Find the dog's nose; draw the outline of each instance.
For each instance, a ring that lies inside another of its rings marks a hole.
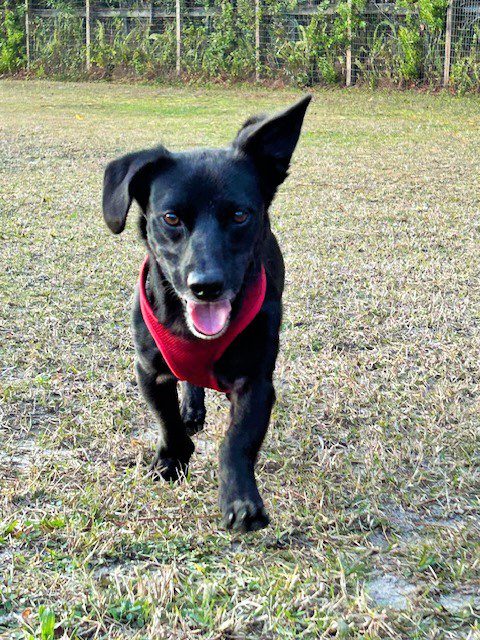
[[[188,286],[193,293],[199,300],[210,301],[216,300],[222,293],[224,289],[224,282],[219,273],[199,273],[194,271],[189,274],[187,281]]]

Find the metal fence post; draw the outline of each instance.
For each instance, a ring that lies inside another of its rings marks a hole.
[[[85,0],[85,24],[86,62],[86,69],[89,73],[91,69],[91,23],[90,25],[91,17],[91,9],[90,0]]]
[[[443,81],[443,86],[448,86],[450,78],[451,54],[452,28],[453,6],[453,0],[450,0],[447,8],[446,21],[445,46],[444,66]]]
[[[261,17],[260,10],[260,0],[255,0],[255,76],[257,82],[260,78],[260,23]]]
[[[31,62],[30,37],[30,11],[29,0],[25,0],[25,32],[26,50],[27,70],[31,69],[30,68]]]
[[[352,83],[352,11],[353,9],[352,4],[352,0],[348,0],[348,5],[347,32],[347,36],[348,42],[346,52],[346,81],[345,83],[347,87],[350,87]]]
[[[182,17],[181,10],[181,0],[176,0],[176,72],[177,76],[181,76],[181,65],[182,43],[182,25],[181,21]]]

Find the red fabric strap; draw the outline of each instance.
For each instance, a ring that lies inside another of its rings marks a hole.
[[[157,346],[171,371],[179,380],[186,381],[197,386],[209,388],[219,391],[227,392],[230,390],[221,387],[214,374],[214,365],[220,358],[236,337],[251,323],[262,307],[266,290],[266,274],[262,264],[260,276],[247,289],[240,309],[228,327],[224,334],[217,338],[206,340],[193,336],[188,338],[175,335],[159,322],[154,313],[146,293],[146,280],[148,272],[149,260],[148,255],[141,266],[139,281],[140,305],[143,318]]]

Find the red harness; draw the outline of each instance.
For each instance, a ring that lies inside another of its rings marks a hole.
[[[224,334],[217,338],[206,340],[194,336],[187,338],[173,334],[157,320],[146,293],[146,280],[148,272],[148,255],[141,267],[139,281],[140,305],[143,318],[156,344],[172,373],[180,380],[189,382],[194,385],[225,392],[230,390],[221,387],[214,373],[214,366],[233,341],[252,321],[258,313],[264,301],[266,289],[266,276],[263,264],[259,277],[246,291],[240,310],[227,328]]]

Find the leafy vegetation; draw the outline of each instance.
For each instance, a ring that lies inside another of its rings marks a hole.
[[[22,23],[23,11],[23,7],[12,5],[5,3],[2,17],[0,23],[0,74],[14,73],[25,65],[25,38],[24,29]]]
[[[480,46],[480,23],[473,27],[470,38],[466,39],[462,38],[457,45],[451,71],[451,76],[452,84],[462,93],[473,90],[477,90],[480,85],[480,58],[479,54]]]
[[[372,19],[360,48],[361,58],[358,65],[363,77],[371,84],[376,84],[386,79],[398,85],[409,85],[422,81],[440,84],[443,76],[445,29],[445,23],[448,0],[398,0],[396,5],[400,15],[380,15],[380,19]]]
[[[195,5],[196,13],[192,14],[187,6],[183,5],[181,56],[182,77],[228,81],[251,80],[258,74],[267,81],[280,81],[300,85],[344,83],[347,47],[352,48],[354,80],[374,85],[385,82],[399,86],[410,86],[422,83],[441,84],[443,79],[446,16],[448,0],[398,0],[382,13],[379,9],[372,13],[365,0],[340,0],[334,5],[326,0],[314,3],[297,0],[262,0],[257,17],[254,0],[203,0]],[[101,17],[93,13],[91,21],[91,76],[103,78],[132,77],[151,80],[169,78],[174,75],[177,54],[175,4],[172,0],[162,2],[163,17],[152,20],[146,17]],[[48,0],[48,6],[58,13],[48,16],[31,16],[32,73],[40,77],[51,76],[72,79],[86,77],[85,21],[76,10],[79,5],[73,0]],[[463,92],[480,88],[480,23],[468,13],[469,8],[463,6],[454,13],[459,21],[452,45],[451,86]],[[25,66],[25,48],[21,7],[12,4],[3,14],[0,36],[0,73],[13,73]],[[255,50],[255,25],[258,16],[260,33],[260,51]],[[117,0],[106,0],[112,9],[121,6]]]

